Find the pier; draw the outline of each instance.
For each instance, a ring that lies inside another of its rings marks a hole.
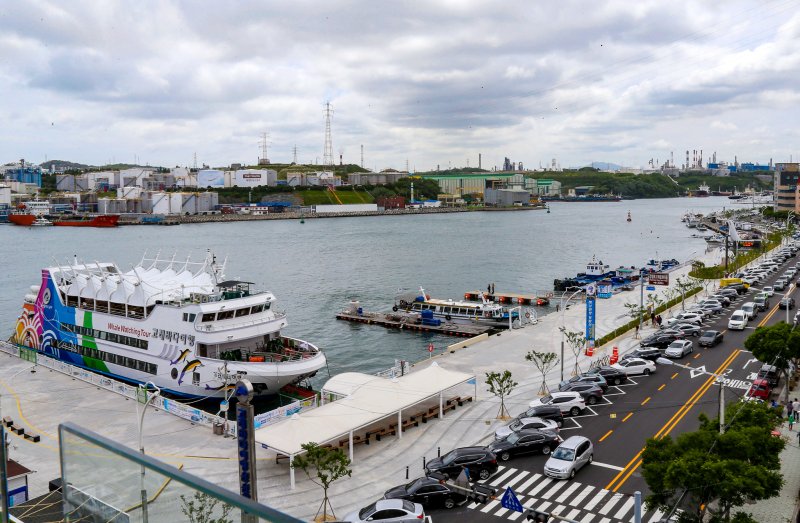
[[[493,327],[479,324],[460,324],[448,322],[442,322],[438,325],[426,324],[419,319],[409,315],[388,313],[364,312],[360,314],[356,312],[343,311],[336,314],[336,318],[340,320],[381,326],[394,329],[433,333],[461,337],[472,337],[499,330]]]

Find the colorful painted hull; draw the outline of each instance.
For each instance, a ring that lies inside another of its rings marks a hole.
[[[115,227],[118,225],[119,215],[100,215],[94,217],[71,219],[53,219],[53,225],[56,226],[87,227]]]
[[[26,226],[31,226],[38,216],[31,214],[20,214],[22,213],[13,214],[13,213],[8,215],[8,221],[13,224],[17,225]]]
[[[42,270],[42,281],[34,302],[32,295],[24,305],[12,336],[13,342],[48,356],[94,372],[129,382],[142,384],[151,382],[166,392],[185,397],[224,397],[226,388],[245,376],[253,385],[257,395],[277,394],[280,388],[313,375],[327,363],[324,354],[308,342],[286,338],[280,339],[297,349],[288,351],[297,355],[291,359],[279,357],[270,361],[227,361],[201,356],[201,346],[212,346],[238,335],[243,339],[252,338],[254,334],[276,333],[287,323],[283,315],[274,314],[260,323],[238,328],[220,328],[204,329],[181,320],[188,315],[203,315],[203,304],[180,307],[156,305],[147,318],[135,318],[73,307],[63,303],[61,293],[49,271]],[[236,305],[237,299],[224,302],[231,306]],[[250,303],[254,298],[242,298]]]

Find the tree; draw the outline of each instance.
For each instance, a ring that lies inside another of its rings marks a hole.
[[[505,396],[510,395],[513,389],[519,384],[512,379],[512,373],[506,369],[503,373],[491,372],[486,373],[486,383],[489,387],[489,391],[494,395],[499,397],[501,402],[500,406],[500,410],[498,414],[498,419],[508,419],[509,414],[505,407],[504,402]]]
[[[546,374],[555,367],[559,360],[555,353],[545,352],[540,352],[533,350],[527,353],[525,357],[526,360],[532,362],[542,376],[542,384],[540,388],[540,394],[547,394],[549,390],[546,383]]]
[[[777,367],[788,384],[790,363],[797,365],[800,359],[800,331],[795,331],[793,327],[784,322],[780,322],[771,326],[758,327],[745,341],[745,348],[753,353],[754,357],[763,362],[767,362]],[[789,386],[784,388],[785,396],[784,400],[789,401]]]
[[[779,456],[785,444],[783,439],[772,436],[771,432],[781,421],[774,410],[765,404],[754,402],[739,402],[726,408],[726,417],[730,422],[724,434],[719,434],[718,419],[710,419],[704,415],[700,416],[700,427],[697,431],[680,434],[674,441],[669,435],[663,439],[649,438],[642,454],[642,471],[651,493],[647,498],[648,506],[656,506],[666,511],[679,504],[683,511],[680,521],[700,522],[709,520],[723,522],[748,522],[747,515],[738,513],[731,519],[731,510],[754,500],[766,499],[779,494],[782,481]]]
[[[184,495],[180,495],[181,511],[191,523],[234,523],[228,517],[229,513],[233,510],[233,506],[226,503],[222,504],[220,517],[216,518],[214,516],[215,509],[220,502],[220,500],[208,494],[197,491],[194,494],[193,499],[189,499]]]
[[[312,482],[320,486],[323,490],[323,500],[315,516],[316,521],[322,511],[322,521],[328,521],[327,510],[330,506],[331,514],[335,521],[336,517],[328,496],[328,490],[333,482],[345,476],[351,476],[352,471],[349,467],[351,462],[341,449],[333,449],[320,446],[314,442],[301,444],[304,453],[293,458],[291,466],[302,470]]]
[[[681,294],[682,298],[681,305],[683,310],[685,310],[685,293],[692,290],[697,286],[695,278],[689,277],[680,277],[676,279],[676,288]]]
[[[579,356],[585,345],[587,340],[583,333],[575,331],[571,331],[562,326],[559,329],[564,336],[567,343],[570,347],[575,357],[575,364],[572,373],[573,376],[580,373],[579,360]]]

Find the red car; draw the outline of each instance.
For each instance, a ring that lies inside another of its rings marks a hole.
[[[768,380],[762,379],[757,379],[753,381],[751,386],[746,395],[746,397],[750,398],[759,399],[764,401],[768,401],[772,392],[772,388]]]

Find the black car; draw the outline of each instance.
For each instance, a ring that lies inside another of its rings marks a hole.
[[[558,447],[562,440],[559,436],[553,433],[534,429],[526,429],[521,431],[510,434],[505,438],[501,440],[493,442],[488,448],[502,461],[506,461],[512,457],[519,455],[535,453],[539,453],[547,455],[553,450]]]
[[[518,419],[534,417],[538,417],[543,419],[555,421],[559,428],[563,426],[564,419],[560,407],[552,405],[539,405],[529,408],[515,418]]]
[[[608,384],[605,379],[601,375],[579,374],[581,375],[574,376],[567,380],[562,381],[559,386],[559,390],[569,390],[560,388],[567,384],[579,382],[584,383],[593,383],[600,387],[604,394],[608,389]]]
[[[732,286],[728,286],[721,289],[719,289],[717,293],[721,295],[727,296],[731,299],[735,299],[739,294],[736,289]],[[737,284],[735,285],[740,285],[744,286],[741,284]]]
[[[657,358],[663,357],[663,353],[660,349],[656,348],[644,347],[639,347],[622,356],[622,359],[638,358],[650,360],[655,362]]]
[[[656,332],[641,341],[640,345],[641,347],[665,349],[674,341],[683,338],[681,336],[671,333]]]
[[[715,330],[707,330],[702,333],[698,340],[698,345],[712,347],[722,342],[723,340],[723,333]]]
[[[785,297],[779,301],[779,308],[782,309],[794,309],[795,305],[795,299],[792,297]]]
[[[453,479],[457,478],[463,469],[467,468],[471,481],[483,480],[487,479],[498,470],[498,464],[495,454],[486,447],[465,447],[455,449],[440,457],[431,459],[425,466],[425,473],[436,472],[444,474]]]
[[[400,485],[387,490],[384,495],[384,499],[401,499],[421,504],[425,509],[434,508],[445,508],[450,509],[466,500],[466,494],[456,490],[445,484],[441,483],[436,479],[425,477],[421,477],[410,482],[404,485]]]
[[[608,383],[618,385],[628,380],[627,375],[623,372],[615,368],[608,366],[602,366],[590,370],[586,374],[598,374],[604,377]]]
[[[736,284],[731,284],[726,286],[723,290],[728,289],[730,289],[736,291],[738,295],[741,295],[746,293],[747,292],[747,288],[744,284],[738,283]]]
[[[603,390],[597,385],[593,383],[579,382],[574,382],[566,385],[559,386],[559,391],[563,392],[566,391],[571,391],[578,392],[583,398],[588,405],[596,405],[603,397]]]

